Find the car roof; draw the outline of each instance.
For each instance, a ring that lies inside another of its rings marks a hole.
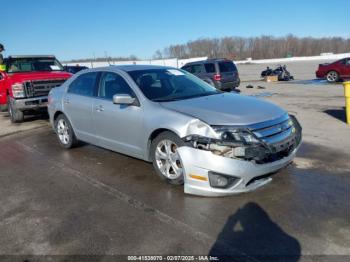
[[[203,60],[192,62],[187,63],[183,66],[186,66],[198,64],[210,63],[211,61],[211,63],[216,62],[228,61],[233,62],[232,60],[224,58],[214,58],[212,59]]]
[[[70,68],[80,68],[84,67],[85,68],[89,68],[87,66],[75,65],[67,65],[63,67]]]
[[[53,55],[12,55],[7,57],[10,59],[25,58],[55,58],[55,56]]]
[[[113,65],[106,67],[100,67],[92,69],[95,71],[103,70],[107,70],[109,71],[114,69],[119,70],[121,70],[127,72],[142,70],[162,69],[174,69],[176,68],[166,66],[148,65]]]

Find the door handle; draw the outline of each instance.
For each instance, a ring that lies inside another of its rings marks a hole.
[[[96,105],[96,111],[100,112],[103,111],[104,111],[104,107],[102,105],[98,105],[97,107]]]
[[[65,98],[64,101],[65,104],[69,104],[70,102],[69,98]]]

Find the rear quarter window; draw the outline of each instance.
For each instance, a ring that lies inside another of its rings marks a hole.
[[[192,73],[191,71],[191,73],[196,74],[198,74],[202,72],[202,65],[200,64],[196,65],[192,65],[191,68]]]
[[[210,63],[204,65],[205,67],[206,72],[209,73],[214,73],[216,72],[215,65],[216,64]]]
[[[182,68],[184,70],[191,73],[191,67],[190,66],[186,66]]]

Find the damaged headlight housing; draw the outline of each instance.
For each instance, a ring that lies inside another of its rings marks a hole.
[[[216,136],[213,137],[208,137],[196,135],[192,135],[185,137],[185,141],[191,143],[194,148],[210,151],[216,155],[232,158],[236,158],[250,160],[260,160],[264,158],[267,150],[262,141],[261,141],[252,133],[248,129],[242,128],[238,128],[226,126],[213,126],[211,127]]]
[[[256,138],[254,134],[245,129],[240,128],[222,127],[215,126],[213,128],[220,137],[222,141],[242,143],[243,144],[256,144],[261,142]]]

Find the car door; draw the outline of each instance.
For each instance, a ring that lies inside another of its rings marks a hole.
[[[92,122],[92,113],[94,97],[96,94],[96,89],[99,73],[97,72],[88,72],[77,77],[68,87],[67,91],[64,96],[63,102],[64,112],[70,121],[73,127],[75,133],[78,139],[94,144],[98,143],[95,137],[95,131]]]
[[[134,105],[122,105],[113,103],[113,96],[117,94],[127,94],[138,99],[126,81],[121,75],[113,72],[102,72],[100,79],[97,97],[94,101],[93,110],[93,122],[98,140],[100,146],[119,152],[137,157],[142,157],[143,155],[142,147],[143,143],[142,139],[143,121],[143,114],[142,107],[137,103]]]
[[[215,64],[213,63],[205,63],[204,66],[205,72],[204,76],[206,77],[204,78],[203,79],[209,83],[214,85],[214,83],[212,82],[214,78],[215,73],[216,75],[216,71]]]
[[[350,57],[349,59],[345,59],[344,64],[342,75],[345,77],[348,77],[346,78],[350,77]]]

